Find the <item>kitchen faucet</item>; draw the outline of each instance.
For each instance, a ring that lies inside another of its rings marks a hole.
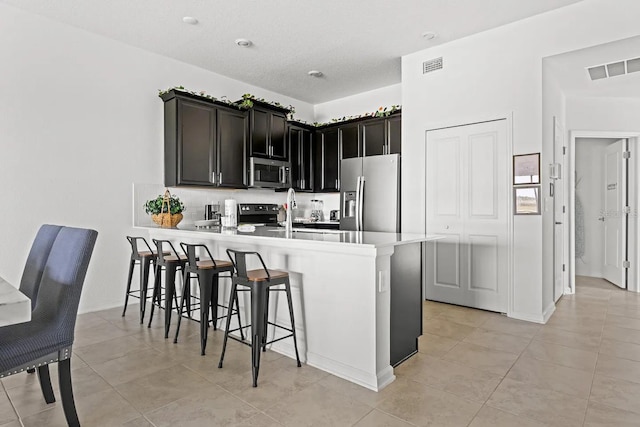
[[[285,231],[289,232],[292,228],[292,209],[297,208],[295,197],[295,192],[293,188],[289,188],[288,193],[287,191],[286,208]]]

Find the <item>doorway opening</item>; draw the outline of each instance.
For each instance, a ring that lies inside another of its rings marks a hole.
[[[621,289],[638,292],[638,269],[640,265],[637,246],[638,238],[637,215],[638,189],[637,159],[638,155],[638,135],[618,132],[572,132],[570,144],[569,196],[570,216],[569,238],[570,284],[569,293],[575,293],[577,284],[603,279]]]

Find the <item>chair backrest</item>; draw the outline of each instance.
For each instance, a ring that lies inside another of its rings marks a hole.
[[[80,297],[84,281],[98,233],[94,230],[67,227],[63,227],[59,232],[57,237],[51,248],[50,254],[45,266],[38,294],[37,304],[32,314],[32,324],[42,326],[54,335],[56,345],[71,345],[73,341],[75,324]]]
[[[202,256],[198,257],[197,252],[197,248],[203,248],[207,255],[210,260],[212,261],[214,268],[217,268],[217,264],[211,253],[206,245],[202,244],[192,244],[180,242],[180,246],[187,257],[187,264],[186,268],[189,270],[197,270],[197,262],[199,259],[202,260]]]
[[[19,287],[20,291],[31,299],[31,307],[34,308],[37,300],[38,292],[45,266],[49,256],[51,249],[62,226],[45,224],[41,226],[34,240],[27,258]]]
[[[140,247],[142,242],[146,247],[142,247],[142,252],[146,251],[153,252],[150,246],[144,237],[136,236],[126,236],[126,238],[130,244],[132,249],[131,257],[135,259],[139,259],[141,250]]]
[[[248,279],[247,272],[247,256],[252,255],[257,256],[266,274],[268,280],[270,280],[270,275],[268,270],[261,256],[258,252],[252,251],[240,251],[229,249],[227,249],[226,252],[231,261],[236,272],[236,276],[244,279]]]
[[[165,262],[165,256],[167,256],[165,252],[165,245],[167,245],[171,248],[170,255],[179,258],[179,255],[170,240],[151,239],[155,245],[157,249],[158,263],[163,266]]]

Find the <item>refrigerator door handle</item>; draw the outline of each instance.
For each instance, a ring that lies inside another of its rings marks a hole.
[[[360,201],[360,184],[361,176],[358,176],[356,180],[356,186],[355,207],[355,231],[360,231],[360,225],[359,221],[360,217],[360,208],[361,210]]]
[[[359,195],[357,203],[358,203],[358,225],[359,223],[358,231],[363,231],[363,210],[364,206],[363,205],[364,191],[365,177],[360,175],[359,180],[360,180],[359,185]]]

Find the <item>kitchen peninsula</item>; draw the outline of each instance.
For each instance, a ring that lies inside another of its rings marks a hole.
[[[246,233],[231,229],[199,229],[187,224],[174,229],[140,226],[135,228],[147,231],[150,237],[166,239],[176,242],[206,243],[216,259],[227,259],[225,249],[260,251],[269,269],[287,270],[290,274],[300,356],[308,364],[373,390],[379,391],[395,379],[390,361],[391,345],[394,323],[391,317],[391,288],[406,286],[401,276],[411,272],[396,272],[391,269],[391,257],[395,254],[420,259],[420,243],[439,239],[435,236],[419,234],[297,229],[290,231],[274,227],[256,227],[255,231]],[[270,311],[272,322],[275,312],[276,324],[289,325],[286,301],[272,297]],[[272,344],[272,350],[294,357],[293,346],[288,339]],[[228,280],[220,280],[221,294],[228,300],[229,287]],[[419,310],[413,315],[421,326],[420,300],[414,301]],[[419,267],[413,278],[420,285]],[[241,306],[247,307],[248,303],[241,300]],[[415,338],[421,334],[419,330],[414,333]],[[243,308],[244,315],[249,311]]]

